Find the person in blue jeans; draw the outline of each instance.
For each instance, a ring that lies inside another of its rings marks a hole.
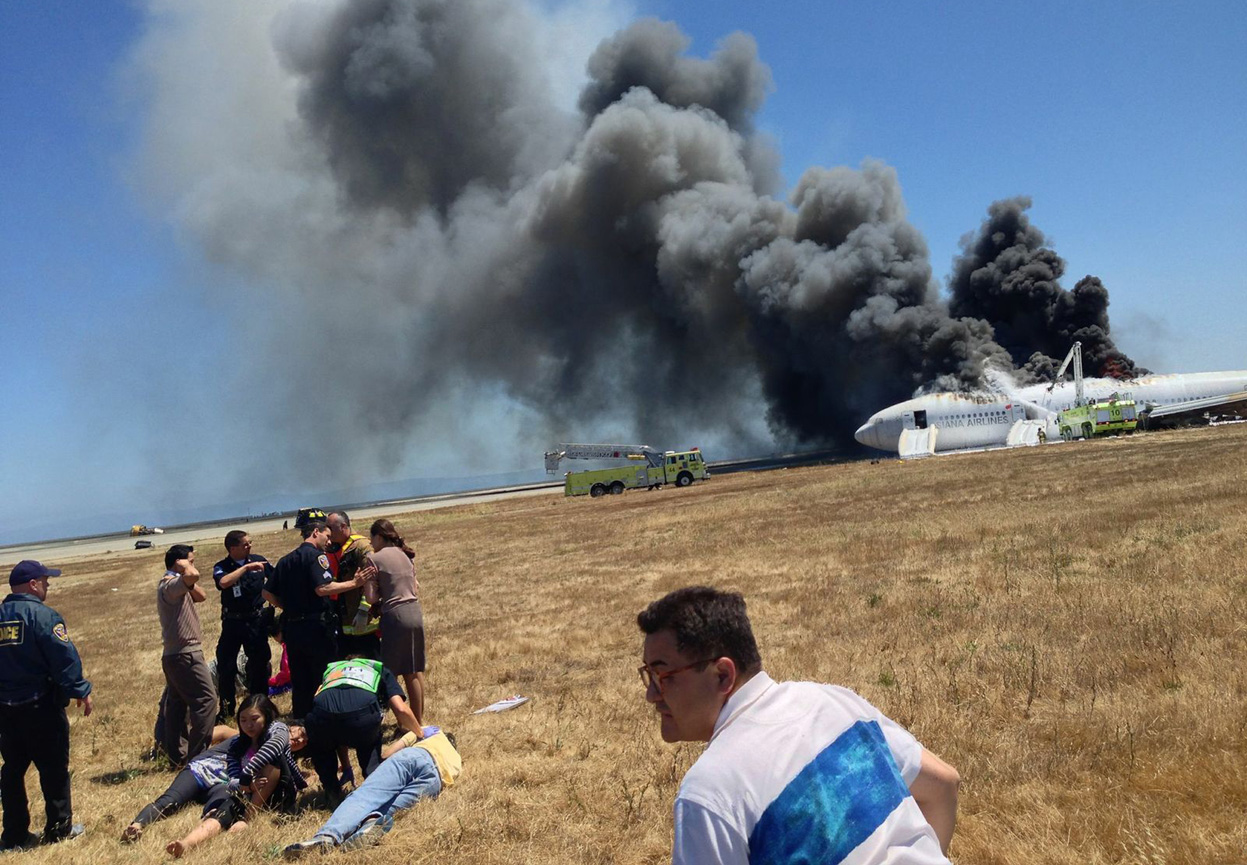
[[[352,849],[376,844],[393,826],[395,813],[411,807],[420,799],[437,797],[444,788],[453,784],[462,771],[462,761],[451,736],[434,727],[425,727],[423,739],[410,732],[388,749],[387,758],[333,812],[330,818],[311,839],[294,843],[284,849],[285,859],[294,860],[310,852],[326,852],[335,848]]]

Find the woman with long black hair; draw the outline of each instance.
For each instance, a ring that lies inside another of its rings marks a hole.
[[[240,734],[230,741],[225,752],[227,783],[211,787],[203,812],[204,818],[186,837],[170,842],[165,851],[177,859],[196,846],[224,831],[243,831],[257,808],[293,805],[296,792],[308,786],[291,754],[302,745],[297,741],[292,744],[290,728],[277,718],[278,709],[266,695],[256,694],[248,697],[237,712]]]

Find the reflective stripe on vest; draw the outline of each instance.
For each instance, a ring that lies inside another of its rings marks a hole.
[[[360,636],[376,633],[379,629],[379,620],[367,618],[371,606],[366,599],[361,597],[358,605],[357,610],[363,612],[366,618],[366,624],[362,627],[356,627],[353,620],[342,625],[342,630],[345,635]]]
[[[374,693],[378,691],[382,676],[382,662],[366,659],[355,659],[347,661],[333,662],[328,666],[321,685],[316,691],[317,695],[328,689],[343,686],[359,688]]]
[[[342,623],[342,633],[349,636],[365,636],[379,632],[379,621],[365,618],[365,624],[361,627],[356,627],[354,621]],[[351,534],[348,539],[347,544],[333,558],[335,580],[338,576],[339,566],[342,557],[355,546],[358,541],[364,541],[363,535]],[[361,609],[366,613],[370,610],[371,606],[362,595],[362,589],[359,588],[360,598],[357,609]],[[333,595],[335,600],[339,596]]]

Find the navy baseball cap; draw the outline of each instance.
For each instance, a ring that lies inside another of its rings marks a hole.
[[[9,577],[9,586],[18,586],[42,577],[61,576],[61,570],[49,568],[34,560],[22,560],[12,570]]]

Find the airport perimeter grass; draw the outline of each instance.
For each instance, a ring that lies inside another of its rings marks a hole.
[[[640,644],[634,614],[652,599],[681,584],[706,583],[744,591],[770,674],[845,684],[873,701],[961,771],[964,786],[952,858],[961,863],[1242,863],[1247,845],[1247,698],[1243,643],[1247,619],[1247,577],[1242,564],[1247,525],[1247,425],[905,463],[888,461],[719,477],[693,487],[599,499],[522,499],[413,514],[397,522],[416,548],[429,640],[429,720],[457,732],[466,767],[460,784],[401,818],[381,848],[351,858],[379,863],[659,863],[669,858],[672,797],[700,747],[662,744],[636,675]],[[164,845],[198,820],[197,808],[152,826],[134,848],[115,841],[126,824],[172,777],[142,762],[162,681],[153,587],[162,570],[158,553],[128,551],[67,564],[49,599],[65,615],[96,688],[96,714],[72,720],[75,810],[89,834],[63,847],[13,857],[14,861],[116,863],[162,861]],[[206,862],[272,861],[286,843],[311,834],[324,815],[311,809],[289,823],[263,816],[245,835],[218,838],[188,858]],[[470,716],[471,710],[517,692],[533,698],[527,706],[501,715]],[[294,533],[256,536],[257,550],[275,559],[295,544]],[[218,602],[212,596],[202,611],[214,645]],[[42,807],[32,771],[29,779],[39,827]],[[219,555],[206,545],[198,553],[205,570]]]

